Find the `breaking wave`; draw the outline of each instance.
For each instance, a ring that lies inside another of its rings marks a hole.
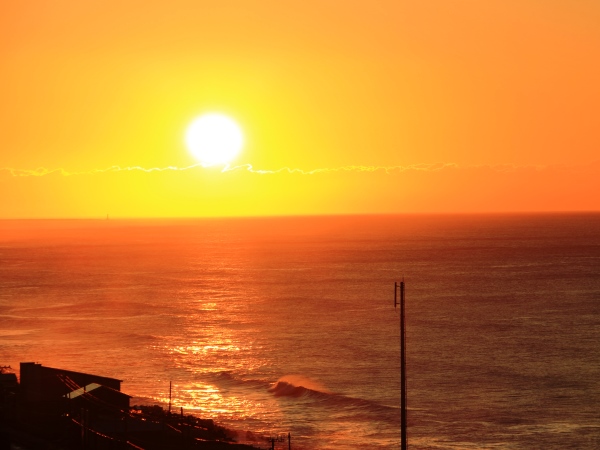
[[[247,394],[254,392],[268,392],[274,399],[293,403],[298,402],[306,407],[323,409],[327,411],[335,410],[337,415],[344,416],[350,420],[359,420],[364,421],[381,420],[393,423],[398,419],[399,407],[386,405],[373,400],[369,400],[332,392],[321,383],[311,378],[299,375],[287,375],[274,382],[270,382],[253,378],[243,377],[228,371],[224,371],[214,374],[213,382],[219,385],[230,388],[234,386],[247,390]]]
[[[267,390],[272,393],[277,397],[285,396],[289,397],[318,396],[324,395],[324,393],[306,388],[302,386],[296,386],[287,382],[279,381],[272,386],[272,387]]]
[[[287,376],[282,378],[268,388],[268,391],[276,397],[283,397],[293,399],[299,399],[309,401],[311,405],[329,408],[334,408],[340,412],[340,407],[349,416],[374,414],[386,416],[390,418],[396,417],[399,407],[387,406],[375,401],[362,399],[335,393],[329,391],[319,383],[304,377]]]
[[[281,378],[267,390],[272,393],[277,397],[283,396],[292,397],[304,397],[302,396],[320,397],[324,395],[333,395],[320,383],[310,378],[298,375],[288,375]]]

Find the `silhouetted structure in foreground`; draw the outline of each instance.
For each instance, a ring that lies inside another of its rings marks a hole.
[[[234,443],[227,429],[217,425],[211,420],[204,420],[188,415],[166,412],[159,406],[130,408],[130,397],[120,391],[121,380],[90,374],[47,367],[34,363],[21,363],[20,384],[15,375],[2,372],[0,378],[0,411],[3,419],[0,423],[0,450],[10,449],[12,442],[27,450],[123,450],[127,449],[144,450],[191,449],[219,450],[250,449],[254,447]]]
[[[47,417],[60,416],[72,412],[74,408],[95,411],[105,410],[115,414],[129,410],[129,396],[120,392],[121,380],[85,373],[47,367],[36,363],[27,362],[20,364],[20,413],[33,418],[37,416]]]

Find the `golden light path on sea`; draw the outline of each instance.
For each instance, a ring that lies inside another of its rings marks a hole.
[[[228,420],[236,421],[264,417],[266,410],[270,416],[278,415],[272,404],[267,406],[259,397],[252,395],[240,395],[237,390],[221,387],[207,380],[222,373],[226,373],[233,368],[242,368],[246,371],[251,371],[260,367],[264,364],[263,360],[249,356],[252,352],[250,344],[243,345],[231,336],[225,336],[232,332],[221,328],[215,333],[211,335],[210,343],[194,340],[185,344],[166,346],[162,349],[170,354],[174,364],[179,368],[196,373],[191,378],[196,379],[191,382],[172,382],[170,400],[166,382],[163,387],[154,399],[166,405],[170,401],[174,412],[178,412],[182,407],[184,411],[204,417],[218,418],[219,421]],[[246,355],[240,358],[240,354]]]

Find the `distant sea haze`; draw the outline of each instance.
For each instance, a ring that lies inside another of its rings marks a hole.
[[[291,433],[292,449],[398,449],[400,440],[399,317],[393,306],[393,284],[404,277],[406,285],[408,402],[408,440],[410,449],[520,449],[545,448],[595,449],[600,447],[600,344],[600,214],[341,216],[176,220],[60,220],[0,221],[0,366],[29,360],[53,367],[89,372],[124,380],[121,390],[133,396],[131,404],[167,404],[171,380],[174,407],[215,421],[238,432],[238,440],[267,448],[266,437]]]

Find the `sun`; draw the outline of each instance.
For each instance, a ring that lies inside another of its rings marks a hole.
[[[205,167],[228,164],[235,159],[242,149],[243,143],[243,134],[241,129],[237,123],[232,119],[225,115],[217,113],[208,113],[197,118],[188,126],[185,136],[185,141],[188,149],[197,160]]]

